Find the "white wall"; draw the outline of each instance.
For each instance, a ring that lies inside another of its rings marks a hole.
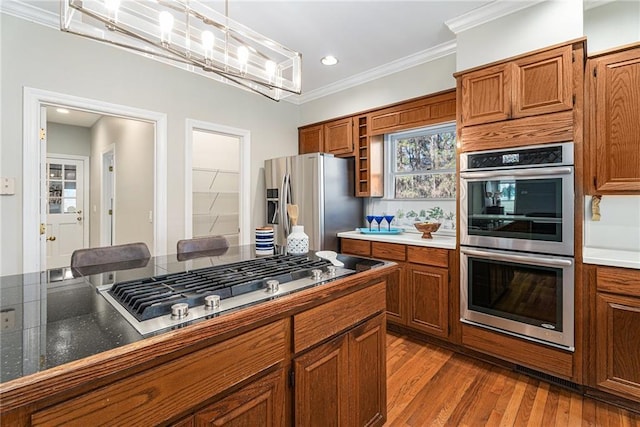
[[[459,71],[464,70],[574,39],[583,37],[583,18],[582,1],[574,0],[562,0],[560,1],[546,1],[506,16],[472,28],[457,34],[457,64],[455,68]]]
[[[601,217],[600,221],[591,221],[591,197],[585,197],[584,242],[584,247],[627,251],[640,252],[640,196],[603,196],[600,205],[600,211]]]
[[[300,123],[303,125],[371,109],[413,98],[431,94],[449,89],[454,89],[456,84],[453,75],[455,71],[455,55],[453,54],[402,71],[316,100],[300,105]]]
[[[47,124],[47,153],[76,155],[83,156],[90,156],[91,150],[91,132],[89,128],[49,122]]]
[[[605,3],[604,5],[586,10],[584,14],[584,33],[587,38],[587,51],[590,54],[639,41],[640,39],[640,1],[634,0],[621,0]]]
[[[149,219],[149,211],[155,218],[154,204],[154,126],[150,123],[110,116],[103,116],[91,129],[91,195],[90,200],[91,222],[91,246],[99,246],[101,225],[101,213],[103,209],[101,189],[102,154],[111,144],[115,148],[115,208],[114,212],[115,224],[114,233],[115,237],[114,244],[145,242],[153,254],[154,231],[153,224]]]
[[[16,177],[16,196],[2,196],[0,208],[0,231],[2,252],[0,270],[4,275],[22,272],[22,95],[24,86],[165,113],[168,119],[168,216],[167,248],[170,253],[184,233],[184,149],[185,119],[189,118],[249,130],[252,136],[251,177],[252,226],[264,222],[264,186],[263,167],[265,159],[297,153],[297,127],[299,123],[298,106],[285,102],[276,103],[265,98],[128,52],[6,15],[0,13],[0,73],[2,124],[0,132],[0,176]]]

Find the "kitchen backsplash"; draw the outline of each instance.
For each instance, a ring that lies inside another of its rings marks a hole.
[[[397,227],[406,227],[408,231],[416,231],[413,225],[416,222],[438,222],[442,224],[440,230],[455,231],[456,217],[456,204],[455,200],[416,200],[407,201],[403,200],[381,199],[375,199],[371,198],[365,200],[365,209],[366,215],[394,215],[392,222],[392,226]],[[363,219],[365,226],[367,221]]]
[[[584,247],[640,252],[640,196],[603,196],[600,205],[600,211],[601,217],[600,221],[592,221],[591,197],[585,197]]]

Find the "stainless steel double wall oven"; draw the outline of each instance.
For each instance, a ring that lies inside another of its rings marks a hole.
[[[463,322],[499,331],[568,350],[574,350],[574,162],[573,142],[513,148],[509,149],[463,153],[460,160],[460,216],[461,268],[461,318]]]

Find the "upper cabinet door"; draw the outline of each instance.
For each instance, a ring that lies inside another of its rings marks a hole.
[[[354,149],[353,140],[352,118],[350,117],[343,119],[334,121],[324,124],[323,132],[324,138],[324,152],[335,154],[348,154],[353,153]]]
[[[569,45],[533,55],[514,61],[513,76],[513,106],[512,117],[514,118],[569,110],[573,108],[572,71],[572,47]]]
[[[317,125],[299,129],[299,154],[303,154],[321,152],[323,151],[323,125]]]
[[[595,192],[601,194],[640,194],[640,133],[638,127],[640,120],[640,46],[633,49],[614,53],[589,60],[588,68],[590,83],[589,87],[590,109],[589,113],[590,127],[590,147],[589,154]]]
[[[510,118],[511,108],[511,76],[512,64],[506,63],[470,72],[462,76],[462,85],[461,96],[462,106],[461,113],[463,126],[500,121]]]

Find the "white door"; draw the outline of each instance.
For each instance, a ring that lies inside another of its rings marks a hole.
[[[46,268],[49,269],[69,266],[71,255],[74,250],[86,247],[88,242],[87,231],[85,225],[85,173],[83,160],[58,157],[47,157],[46,171],[47,177],[47,219],[46,234],[47,244],[46,251],[47,255]]]

